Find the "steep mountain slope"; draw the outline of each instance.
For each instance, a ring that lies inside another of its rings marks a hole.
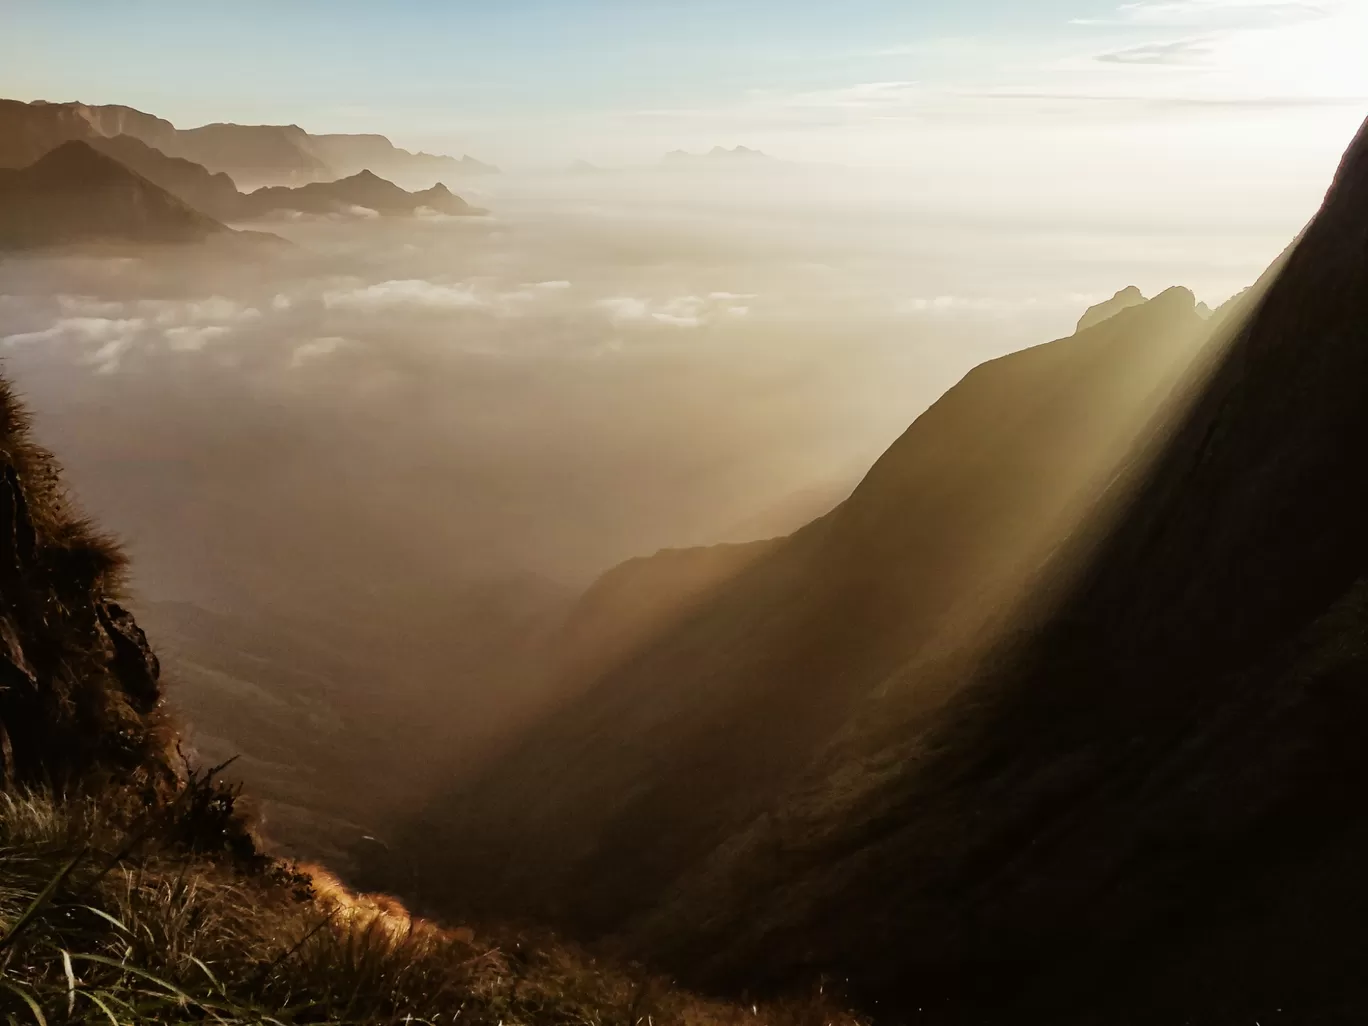
[[[830,749],[776,818],[753,826],[645,925],[637,941],[727,976],[742,964],[778,979],[817,970],[846,975],[866,997],[941,1022],[1351,1021],[1368,999],[1359,966],[1368,949],[1368,890],[1359,868],[1368,852],[1368,830],[1353,800],[1368,781],[1368,759],[1361,743],[1368,675],[1368,487],[1362,473],[1368,440],[1368,125],[1348,153],[1320,214],[1279,266],[1241,306],[1252,312],[1078,578],[1061,578],[1058,606],[1040,591],[1041,609],[939,716],[917,720],[892,705],[866,711],[863,743]],[[952,664],[908,682],[921,690],[957,669]]]
[[[663,550],[652,556],[630,560],[606,572],[579,599],[548,647],[562,686],[577,680],[590,680],[628,659],[635,650],[704,603],[714,590],[730,581],[776,546],[777,541],[764,540],[747,543],[721,544],[704,548]]]
[[[181,243],[201,241],[215,235],[231,233],[224,225],[188,205],[82,140],[62,144],[28,167],[16,170],[0,170],[0,247],[15,248],[98,241],[146,243]]]
[[[1085,333],[996,360],[973,371],[915,423],[839,508],[761,555],[700,603],[581,690],[463,794],[436,801],[421,829],[426,838],[450,829],[453,842],[431,864],[430,900],[479,903],[555,917],[592,931],[611,930],[648,908],[674,880],[777,800],[862,702],[896,676],[977,636],[1012,606],[1063,530],[1109,478],[1121,450],[1140,432],[1207,335],[1190,293],[1176,288]],[[470,872],[482,878],[480,894],[458,892]]]

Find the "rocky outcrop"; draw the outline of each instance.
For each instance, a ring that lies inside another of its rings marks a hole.
[[[27,418],[6,386],[0,381],[0,610],[0,756],[5,784],[56,783],[95,771],[118,772],[152,784],[168,778],[167,729],[162,713],[159,663],[132,615],[118,602],[123,564],[119,550],[75,512],[63,492],[54,459],[30,440]]]
[[[1110,299],[1088,308],[1078,322],[1076,331],[1082,331],[1101,323],[1124,310],[1147,302],[1146,298],[1137,286],[1130,286],[1119,291]],[[1204,316],[1208,316],[1210,311],[1198,311]]]

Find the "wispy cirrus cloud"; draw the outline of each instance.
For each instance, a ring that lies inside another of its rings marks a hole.
[[[1120,4],[1112,15],[1101,18],[1080,18],[1071,20],[1076,25],[1113,26],[1198,27],[1217,29],[1257,28],[1325,18],[1334,14],[1341,4],[1334,2],[1323,3],[1301,2],[1297,0],[1143,0]]]
[[[1096,56],[1096,60],[1105,63],[1149,65],[1188,65],[1201,63],[1209,59],[1214,51],[1213,40],[1204,37],[1161,42],[1140,44],[1106,52]]]

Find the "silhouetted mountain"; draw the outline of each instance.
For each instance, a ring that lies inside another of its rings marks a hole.
[[[335,173],[346,175],[369,169],[383,175],[477,176],[499,173],[499,168],[466,155],[459,158],[405,150],[397,147],[385,136],[372,134],[366,135],[331,134],[310,136],[310,145]]]
[[[230,230],[83,141],[66,142],[23,169],[0,169],[0,246],[15,248],[98,241],[177,243],[200,241]]]
[[[1118,292],[1110,299],[1089,308],[1080,319],[1076,331],[1082,331],[1096,325],[1128,308],[1139,305],[1147,301],[1137,286],[1130,286]]]
[[[410,193],[368,172],[335,182],[313,183],[299,188],[271,187],[241,194],[227,173],[213,173],[185,158],[171,157],[129,135],[90,138],[89,146],[109,156],[193,208],[220,221],[251,220],[280,210],[325,214],[361,207],[387,215],[406,215],[425,208],[444,214],[463,215],[484,213],[453,194],[441,183],[421,192]]]
[[[760,151],[739,145],[730,149],[718,146],[704,154],[696,154],[683,150],[675,150],[666,154],[664,160],[666,164],[677,166],[682,165],[704,166],[753,165],[772,163],[779,163],[774,158]]]
[[[603,173],[605,169],[586,160],[582,159],[577,159],[571,163],[567,169],[569,173],[579,175],[594,175]]]
[[[448,215],[470,215],[484,213],[453,194],[441,183],[421,192],[410,193],[368,171],[363,171],[351,177],[332,182],[318,182],[295,188],[273,187],[258,189],[242,197],[241,208],[245,217],[261,216],[277,210],[289,210],[320,214],[343,212],[353,208],[372,210],[384,215],[410,214],[424,208]]]

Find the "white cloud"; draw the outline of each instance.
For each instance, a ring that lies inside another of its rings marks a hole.
[[[311,361],[330,354],[345,346],[350,344],[350,340],[339,336],[329,336],[314,339],[298,346],[294,349],[290,363],[291,368],[297,368]]]
[[[139,318],[115,318],[79,316],[62,318],[46,329],[9,335],[2,340],[8,345],[21,345],[47,342],[104,343],[130,338],[145,328],[146,320]]]
[[[1341,5],[1334,3],[1311,3],[1292,0],[1145,0],[1120,4],[1111,17],[1094,19],[1074,19],[1072,23],[1083,25],[1140,25],[1169,27],[1182,26],[1197,26],[1211,28],[1246,28],[1285,24],[1328,17]]]
[[[652,319],[660,323],[680,327],[698,327],[704,322],[698,315],[678,314],[673,314],[662,312],[656,312],[651,315]]]
[[[614,321],[638,321],[646,319],[650,312],[650,303],[646,300],[633,297],[613,297],[597,300],[595,306],[607,312]]]
[[[197,351],[204,348],[208,343],[229,333],[231,329],[222,325],[184,325],[177,327],[165,329],[164,334],[170,348],[177,351]]]
[[[1213,42],[1206,38],[1195,38],[1159,43],[1147,43],[1106,52],[1098,55],[1096,59],[1103,62],[1126,64],[1153,64],[1176,65],[1200,63],[1210,58],[1213,52]]]
[[[94,365],[97,373],[104,374],[111,374],[118,370],[122,355],[132,346],[132,336],[123,336],[112,339],[101,346],[88,358],[88,362]]]
[[[682,328],[695,328],[710,322],[715,316],[742,317],[750,313],[749,304],[737,304],[734,300],[755,298],[753,294],[747,294],[719,291],[709,293],[706,297],[686,295],[660,301],[628,296],[612,297],[599,300],[593,305],[609,315],[616,323],[654,323]]]
[[[477,294],[472,286],[461,283],[446,285],[420,279],[387,281],[351,290],[336,290],[325,292],[322,298],[324,307],[372,312],[402,307],[435,310],[451,310],[477,308],[488,305],[488,301]]]

